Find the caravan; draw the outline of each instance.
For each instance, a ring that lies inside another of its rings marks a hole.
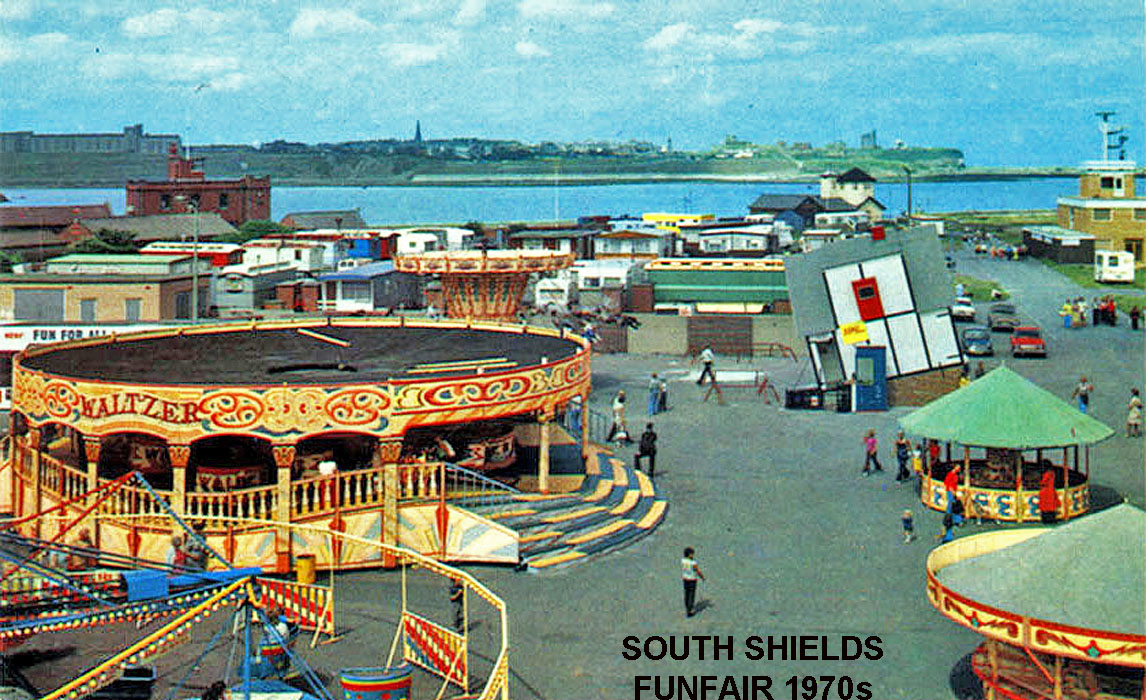
[[[1133,283],[1135,274],[1135,261],[1133,253],[1124,251],[1106,251],[1100,250],[1095,252],[1094,267],[1094,281],[1099,282],[1120,282]]]

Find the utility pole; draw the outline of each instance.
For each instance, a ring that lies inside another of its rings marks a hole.
[[[912,172],[910,168],[905,165],[901,165],[902,168],[906,174],[907,194],[907,213],[908,225],[910,225],[912,217]]]

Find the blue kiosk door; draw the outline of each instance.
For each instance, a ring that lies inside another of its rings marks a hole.
[[[888,403],[886,369],[886,348],[882,346],[856,346],[855,351],[855,411],[882,411],[888,409]]]

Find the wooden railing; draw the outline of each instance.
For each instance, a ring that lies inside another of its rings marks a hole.
[[[184,512],[186,517],[194,519],[208,519],[222,517],[234,517],[265,520],[274,519],[277,505],[277,487],[272,485],[220,492],[190,491],[185,494]]]
[[[294,481],[291,485],[291,517],[305,517],[333,512],[338,508],[355,508],[382,504],[384,491],[382,469],[367,469],[334,473],[330,475]]]
[[[99,505],[98,514],[106,516],[132,516],[136,515],[157,516],[165,515],[165,511],[153,494],[144,488],[130,485],[125,485],[120,487]],[[157,492],[162,498],[170,498],[170,492]],[[101,485],[108,481],[101,478]]]
[[[43,452],[40,457],[41,461],[41,485],[44,490],[59,497],[63,500],[71,500],[79,497],[85,493],[88,489],[86,473],[59,460]]]

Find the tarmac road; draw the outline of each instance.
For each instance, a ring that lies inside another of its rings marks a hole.
[[[595,356],[593,408],[605,414],[618,387],[631,396],[630,427],[642,426],[648,374],[654,370],[670,376],[669,412],[654,418],[660,436],[656,485],[671,504],[665,521],[652,535],[627,548],[563,570],[533,575],[496,567],[474,567],[476,575],[509,603],[513,699],[578,700],[655,697],[634,692],[636,675],[767,675],[772,679],[771,698],[793,697],[783,682],[791,676],[849,676],[856,685],[864,681],[875,700],[940,700],[968,697],[966,658],[981,638],[940,616],[925,599],[924,561],[940,529],[940,515],[920,507],[912,486],[895,482],[892,444],[898,419],[911,409],[859,415],[787,410],[763,402],[751,389],[725,389],[726,405],[701,402],[702,392],[692,381],[696,369],[672,356]],[[1143,340],[1126,326],[1062,330],[1056,311],[1065,296],[1095,293],[1079,289],[1035,261],[1001,262],[956,253],[958,272],[998,279],[1012,294],[1022,316],[1035,320],[1048,333],[1048,359],[1004,359],[1014,369],[1065,400],[1083,372],[1095,383],[1092,414],[1118,432],[1092,451],[1093,481],[1144,506],[1143,440],[1124,438],[1125,405],[1131,385],[1143,385]],[[311,665],[325,671],[383,661],[393,632],[397,574],[369,570],[337,576],[341,642],[302,651]],[[825,635],[829,654],[837,654],[843,636],[879,636],[879,660],[749,660],[747,642],[752,635]],[[734,659],[699,660],[695,643],[687,660],[629,661],[622,657],[625,636],[714,635],[732,638]],[[679,561],[684,546],[694,546],[707,580],[700,584],[701,613],[687,620],[683,613]],[[739,366],[766,370],[780,389],[809,381],[808,365],[770,358]],[[860,436],[870,427],[878,432],[884,473],[862,479]],[[436,581],[414,581],[410,595],[447,618],[446,590]],[[475,606],[474,652],[492,659],[495,622]],[[899,517],[905,507],[915,511],[917,542],[903,545]],[[994,526],[969,524],[958,533],[962,537]],[[421,682],[416,697],[431,697],[437,687]],[[736,363],[718,357],[717,368],[735,369]],[[626,447],[619,456],[631,460],[633,447]],[[827,697],[845,697],[835,688]]]

